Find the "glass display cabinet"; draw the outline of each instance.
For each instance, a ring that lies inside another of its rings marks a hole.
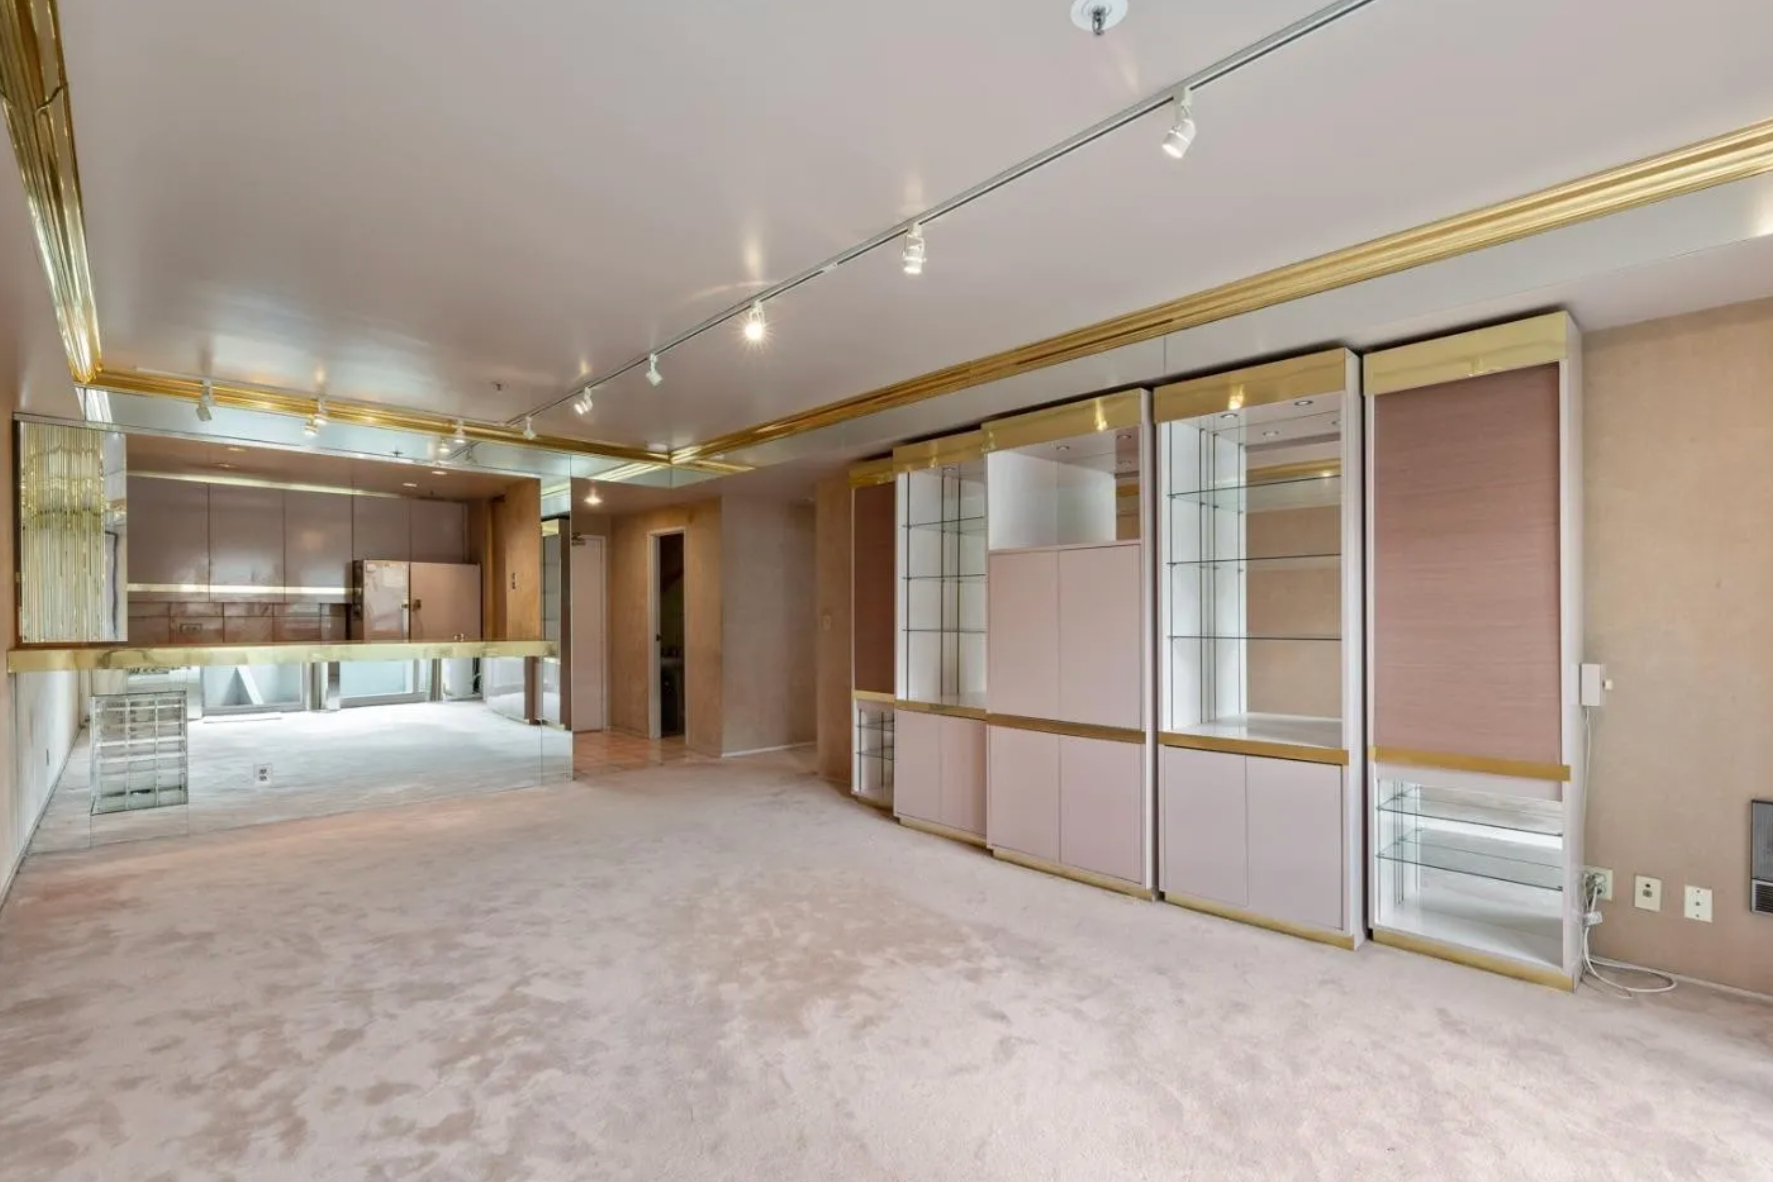
[[[1344,349],[1168,384],[1155,394],[1159,461],[1159,783],[1162,889],[1169,900],[1350,947],[1365,936],[1360,880],[1363,635],[1362,411],[1358,359]]]
[[[1578,680],[1582,651],[1579,334],[1567,314],[1557,313],[1368,354],[1363,381],[1370,412],[1367,512],[1373,559],[1369,704],[1371,732],[1370,903],[1374,940],[1565,989],[1580,978],[1584,720]]]

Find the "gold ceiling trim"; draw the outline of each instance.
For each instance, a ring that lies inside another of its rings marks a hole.
[[[1562,362],[1568,358],[1573,325],[1569,313],[1561,311],[1517,321],[1450,335],[1365,355],[1363,388],[1370,397],[1448,383],[1472,377]]]
[[[895,478],[894,458],[890,455],[856,463],[848,469],[848,484],[852,489],[892,483]]]
[[[928,373],[912,379],[725,435],[673,453],[679,462],[751,447],[1281,304],[1679,196],[1773,171],[1773,119],[1518,197],[1268,271],[1051,338]]]
[[[67,83],[55,0],[0,0],[0,95],[42,261],[72,375],[76,382],[90,381],[100,370],[101,356],[96,305],[85,237],[82,198]]]
[[[1353,355],[1347,350],[1339,348],[1199,377],[1158,387],[1154,393],[1154,421],[1159,423],[1343,392],[1349,387],[1349,363]]]

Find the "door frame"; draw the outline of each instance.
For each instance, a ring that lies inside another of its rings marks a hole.
[[[648,531],[648,583],[647,590],[648,612],[648,738],[655,740],[661,739],[662,720],[660,664],[661,658],[659,583],[661,538],[673,534],[682,536],[684,547],[685,623],[686,640],[683,673],[685,689],[685,701],[683,733],[686,740],[689,732],[689,697],[687,693],[687,583],[688,571],[686,526],[677,526]]]

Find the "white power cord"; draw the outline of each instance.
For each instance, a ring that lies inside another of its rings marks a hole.
[[[1583,877],[1583,913],[1581,939],[1582,967],[1585,975],[1617,996],[1628,998],[1672,992],[1678,985],[1673,977],[1655,970],[1594,956],[1591,950],[1591,931],[1600,921],[1599,905],[1602,880],[1598,874],[1585,873]],[[1583,706],[1585,790],[1592,790],[1592,708]],[[1656,980],[1658,984],[1646,986],[1633,986],[1610,977],[1600,971],[1600,967],[1645,975]],[[1584,813],[1588,793],[1584,792]]]

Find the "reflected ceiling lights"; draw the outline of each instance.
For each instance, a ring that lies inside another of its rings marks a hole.
[[[462,418],[458,418],[455,423],[454,436],[454,441],[458,443],[466,443],[465,422]]]
[[[588,387],[573,404],[574,412],[582,416],[588,414],[593,408],[593,389]]]
[[[1184,89],[1174,102],[1174,120],[1162,143],[1162,150],[1172,158],[1180,160],[1187,152],[1196,135],[1196,125],[1191,115],[1192,89]]]
[[[534,415],[528,415],[524,417],[523,431],[523,435],[526,440],[533,441],[536,437],[536,432],[534,428]]]
[[[753,302],[742,327],[742,333],[746,341],[753,344],[763,343],[767,334],[767,326],[761,300]]]
[[[587,495],[584,499],[584,503],[590,506],[597,506],[602,503],[601,498],[596,488],[595,484],[591,484]]]
[[[313,417],[315,423],[322,426],[328,422],[327,409],[327,401],[324,395],[317,398],[315,411]]]
[[[212,420],[214,407],[213,388],[210,380],[205,379],[202,384],[202,392],[196,407],[197,418],[202,422],[208,422]]]
[[[646,380],[655,388],[662,384],[663,379],[658,367],[658,353],[649,354]]]
[[[906,274],[915,276],[923,273],[927,249],[920,222],[914,222],[906,235],[902,256],[903,269]]]

